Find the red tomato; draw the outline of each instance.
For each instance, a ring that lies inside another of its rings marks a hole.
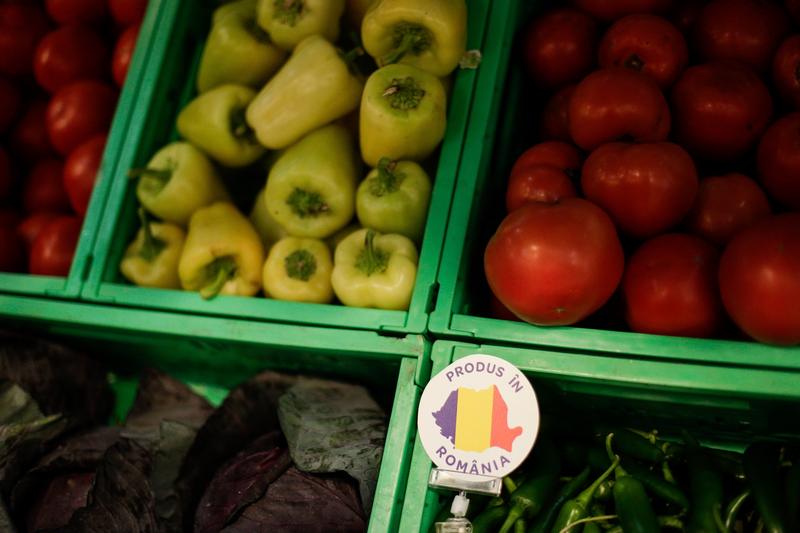
[[[0,7],[0,74],[14,76],[29,74],[32,70],[32,60],[37,43],[48,30],[49,26],[46,16],[39,6],[15,3],[2,3]]]
[[[631,330],[641,333],[690,337],[710,337],[717,331],[723,320],[723,315],[717,279],[719,252],[710,244],[696,236],[680,234],[666,234],[645,242],[629,259],[622,284],[626,310],[626,320]]]
[[[800,34],[796,34],[786,39],[778,49],[773,60],[773,78],[776,87],[781,96],[793,110],[800,110]]]
[[[20,272],[24,271],[25,259],[22,243],[12,226],[0,226],[0,272]]]
[[[734,322],[748,335],[761,342],[782,345],[800,344],[800,275],[800,213],[786,213],[766,218],[735,236],[725,250],[720,261],[719,278],[722,299],[725,307]]]
[[[46,9],[51,18],[62,25],[101,22],[107,13],[107,9],[106,0],[46,0]]]
[[[705,0],[680,0],[672,11],[669,18],[682,33],[689,35],[693,29],[705,4]]]
[[[490,301],[490,313],[492,317],[503,320],[520,321],[520,319],[515,315],[506,307],[502,303],[494,294],[491,294]]]
[[[523,46],[525,62],[529,72],[538,85],[547,88],[557,88],[567,83],[578,81],[589,71],[594,63],[594,49],[597,32],[597,23],[584,13],[572,8],[560,8],[549,12],[535,19],[525,33]]]
[[[509,212],[520,207],[530,201],[536,201],[552,203],[564,198],[577,196],[571,179],[579,175],[582,162],[581,155],[574,146],[561,142],[552,141],[538,144],[528,149],[518,158],[513,167],[509,180],[506,196],[506,207]]]
[[[55,94],[50,102],[47,112],[47,126],[50,139],[56,150],[63,155],[67,155],[81,144],[96,135],[107,132],[111,123],[116,105],[117,93],[110,85],[94,81],[80,81],[66,87]]]
[[[80,234],[82,222],[77,216],[62,216],[54,220],[42,229],[32,244],[29,260],[29,272],[36,275],[67,276],[69,271]]]
[[[552,141],[539,143],[529,148],[517,158],[512,169],[512,173],[528,166],[541,164],[554,166],[562,170],[569,176],[574,178],[578,176],[582,165],[583,159],[579,151],[573,146],[564,142]]]
[[[22,94],[19,87],[6,78],[0,77],[0,136],[8,131],[21,111],[22,103]]]
[[[5,149],[0,145],[0,202],[10,197],[15,181],[10,159]]]
[[[570,132],[575,144],[586,150],[591,150],[604,143],[627,138],[640,142],[656,142],[665,140],[669,133],[671,120],[669,107],[657,84],[647,75],[626,68],[604,68],[590,74],[578,84],[569,103],[568,115]]]
[[[765,194],[754,180],[738,173],[706,178],[700,181],[698,193],[691,211],[687,218],[687,227],[689,231],[719,245],[724,245],[738,232],[750,226],[758,220],[771,214],[771,209]]]
[[[599,49],[599,63],[601,67],[625,67],[645,73],[654,79],[663,90],[670,87],[677,79],[688,63],[688,50],[684,37],[677,28],[665,19],[654,15],[642,14],[627,16],[615,22],[602,38]]]
[[[766,127],[772,114],[772,100],[767,87],[751,69],[743,65],[731,62],[720,62],[693,66],[686,70],[673,89],[672,96],[676,137],[682,145],[695,155],[712,159],[731,159],[742,155],[753,146]]]
[[[614,292],[622,276],[624,261],[623,251],[612,222],[602,210],[588,201],[577,198],[567,198],[556,204],[530,203],[510,213],[501,224],[487,246],[484,257],[485,273],[491,290],[508,309],[525,321],[539,325],[571,325],[586,317],[602,306]]]
[[[64,166],[63,162],[57,159],[42,159],[33,167],[24,183],[23,198],[23,204],[26,212],[43,211],[49,211],[70,212],[70,203],[63,182],[63,172]]]
[[[584,164],[581,181],[584,196],[606,210],[622,232],[640,238],[653,236],[677,225],[691,209],[698,187],[697,171],[691,157],[678,145],[667,142],[647,144],[611,143],[602,146],[591,153]]]
[[[73,151],[66,160],[63,176],[64,184],[70,202],[74,211],[81,216],[85,216],[100,167],[106,142],[106,135],[99,135],[88,140]]]
[[[800,112],[794,112],[774,122],[763,136],[759,144],[757,155],[759,178],[768,193],[779,203],[800,211]]]
[[[625,16],[630,14],[643,13],[658,13],[667,11],[672,4],[672,0],[574,0],[576,5],[596,18],[606,21],[611,21]]]
[[[109,6],[112,16],[119,25],[124,26],[140,23],[145,14],[147,6],[147,0],[109,0]]]
[[[769,68],[773,53],[783,37],[789,32],[789,25],[784,10],[772,1],[756,0],[714,0],[704,8],[694,28],[694,41],[701,58],[706,61],[727,60],[735,60],[743,62],[757,70],[764,71]]]
[[[63,214],[54,212],[44,211],[35,212],[27,216],[22,222],[18,224],[16,230],[17,234],[22,240],[25,246],[26,251],[29,253],[35,239],[48,224],[57,218],[63,216]]]
[[[14,127],[11,134],[12,151],[28,161],[34,161],[48,156],[54,153],[48,137],[46,122],[47,108],[48,103],[44,100],[36,99],[30,101],[26,110]]]
[[[120,36],[117,42],[113,53],[112,64],[112,76],[118,87],[122,87],[124,83],[135,48],[139,32],[139,25],[134,25],[125,30]]]
[[[92,79],[102,80],[106,78],[108,72],[109,52],[104,39],[88,26],[63,26],[45,36],[38,45],[34,60],[34,70],[37,82],[49,92],[55,92],[68,85],[79,80]]]
[[[544,108],[541,121],[540,136],[542,140],[548,140],[571,141],[571,136],[569,132],[568,109],[570,99],[575,89],[575,85],[571,84],[565,86],[556,93],[549,99]]]

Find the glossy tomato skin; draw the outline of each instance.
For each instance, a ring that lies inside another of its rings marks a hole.
[[[100,167],[106,142],[106,135],[99,135],[88,140],[73,151],[67,159],[64,166],[63,181],[72,208],[79,216],[85,216]]]
[[[69,212],[70,207],[69,199],[63,184],[63,173],[64,165],[62,161],[53,158],[39,160],[31,170],[24,184],[23,197],[23,204],[26,212],[46,211]]]
[[[600,69],[590,74],[578,84],[569,103],[568,116],[570,133],[576,145],[586,150],[591,150],[605,143],[627,138],[640,142],[657,142],[666,140],[670,130],[671,120],[669,107],[658,85],[647,75],[629,69],[616,67]]]
[[[112,61],[112,76],[117,86],[121,88],[124,83],[135,48],[139,33],[139,25],[134,25],[125,30],[120,36],[115,46]]]
[[[552,141],[537,144],[526,150],[515,162],[510,176],[506,194],[506,206],[508,213],[530,201],[553,203],[562,198],[575,197],[576,193],[572,180],[579,174],[583,159],[575,147],[563,142]]]
[[[523,152],[517,159],[512,168],[512,173],[521,168],[533,165],[549,165],[554,166],[564,171],[571,177],[575,177],[579,174],[583,161],[581,154],[574,146],[565,142],[553,141],[548,141],[535,144]]]
[[[25,263],[24,254],[22,243],[12,226],[0,226],[0,272],[23,272]]]
[[[662,89],[667,89],[675,82],[688,63],[688,50],[684,37],[676,27],[665,19],[658,16],[646,14],[626,16],[613,24],[601,39],[599,50],[599,63],[601,67],[624,67],[639,71],[653,78]]]
[[[575,90],[576,85],[570,84],[565,86],[549,98],[543,110],[540,128],[540,138],[543,140],[571,141],[571,137],[569,129],[568,110],[570,99]]]
[[[61,27],[46,35],[40,42],[36,50],[34,61],[34,71],[38,84],[52,93],[76,81],[89,79],[104,80],[108,75],[109,51],[104,39],[90,27],[74,25]]]
[[[49,137],[53,145],[60,154],[67,155],[81,144],[97,134],[105,133],[109,129],[115,110],[117,98],[117,93],[110,85],[95,81],[80,81],[67,86],[54,95],[48,107],[47,114],[47,123]]]
[[[641,333],[690,337],[711,337],[717,332],[724,318],[717,279],[719,252],[709,243],[697,236],[675,233],[654,237],[637,249],[628,262],[622,283],[626,320],[631,330]]]
[[[575,5],[587,12],[599,20],[610,21],[618,19],[630,14],[643,13],[659,13],[666,12],[672,4],[672,0],[574,0]]]
[[[686,70],[673,88],[672,97],[676,139],[688,150],[699,157],[710,159],[734,159],[742,155],[752,147],[766,128],[773,111],[772,99],[766,86],[750,68],[734,62],[718,62],[692,66]]]
[[[761,219],[771,214],[771,208],[766,195],[754,180],[742,174],[733,173],[724,175],[709,177],[701,180],[695,202],[687,218],[687,228],[690,232],[718,245],[725,245],[737,233],[745,229]]]
[[[0,74],[11,76],[18,76],[32,73],[32,59],[38,42],[49,29],[49,24],[46,16],[39,6],[33,4],[13,3],[0,3]]]
[[[48,136],[46,120],[48,103],[44,100],[35,99],[30,101],[27,108],[15,125],[11,133],[11,142],[14,153],[18,154],[27,161],[31,162],[52,155],[54,151]]]
[[[778,203],[800,211],[800,111],[785,116],[773,123],[763,136],[759,144],[757,155],[757,161],[760,181],[773,199]]]
[[[601,307],[614,292],[621,278],[624,264],[623,251],[612,222],[602,209],[583,199],[569,198],[554,204],[530,203],[510,213],[501,224],[487,246],[484,257],[484,266],[487,280],[492,291],[506,307],[523,320],[538,325],[568,325],[576,323]]]
[[[686,151],[676,144],[663,142],[643,144],[611,143],[602,146],[591,153],[584,164],[581,180],[581,184],[585,197],[604,209],[622,232],[637,238],[650,237],[674,227],[685,217],[692,205],[697,191],[698,183],[697,173],[693,160]]]
[[[694,28],[694,42],[701,58],[706,61],[733,60],[742,62],[759,71],[766,71],[770,66],[773,53],[782,39],[790,31],[785,11],[776,3],[766,0],[714,0],[704,8]]]
[[[800,343],[800,275],[800,213],[785,213],[766,218],[735,236],[724,251],[720,262],[719,279],[722,299],[726,310],[735,323],[748,335],[761,342],[780,345],[792,345]]]
[[[30,251],[29,264],[29,270],[31,274],[40,275],[59,276],[63,277],[68,275],[80,234],[82,222],[77,216],[63,216],[54,220],[42,229],[34,241]]]
[[[782,98],[789,106],[793,110],[800,110],[800,34],[796,34],[786,39],[780,46],[777,51],[773,60],[772,74],[775,85]]]
[[[18,86],[8,79],[0,77],[0,135],[4,134],[10,129],[18,115],[20,114],[23,101],[21,92]]]
[[[22,221],[17,225],[16,230],[17,234],[21,239],[25,247],[26,252],[30,253],[31,248],[36,238],[48,224],[57,218],[63,216],[63,214],[49,211],[38,211],[30,214]]]
[[[46,9],[51,18],[62,25],[86,23],[94,23],[101,22],[108,12],[106,0],[46,0]]]
[[[112,16],[117,23],[122,26],[128,26],[132,24],[137,24],[141,22],[145,14],[147,6],[147,0],[109,0],[109,6]]]
[[[0,203],[10,197],[16,180],[15,180],[11,162],[7,151],[0,145]]]
[[[591,68],[594,63],[594,51],[597,35],[597,24],[593,19],[581,11],[571,8],[560,8],[548,12],[534,20],[525,34],[523,45],[525,63],[531,76],[538,85],[550,89],[558,88],[568,83],[580,80]]]

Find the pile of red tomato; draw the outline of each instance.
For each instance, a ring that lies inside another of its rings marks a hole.
[[[521,39],[524,59],[531,80],[548,95],[536,133],[542,142],[525,151],[514,164],[506,192],[506,216],[485,250],[484,269],[495,297],[518,318],[537,325],[570,325],[582,321],[603,307],[614,294],[620,294],[627,326],[634,332],[693,337],[719,337],[731,321],[744,333],[761,342],[784,345],[800,344],[800,0],[750,0],[676,1],[668,0],[574,0],[573,5],[553,8],[534,19]]]
[[[118,92],[124,81],[148,0],[0,0],[0,271],[59,276],[68,274],[102,156],[118,97]]]

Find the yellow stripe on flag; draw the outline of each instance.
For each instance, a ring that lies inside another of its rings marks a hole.
[[[480,452],[489,448],[490,444],[492,425],[493,396],[494,386],[478,391],[471,389],[460,387],[458,393],[458,397],[455,447],[460,450]]]

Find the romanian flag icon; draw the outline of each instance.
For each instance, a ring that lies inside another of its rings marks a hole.
[[[508,428],[508,406],[496,386],[493,385],[487,389],[477,390],[461,387],[451,392],[441,409],[432,415],[441,430],[441,434],[452,442],[456,448],[463,451],[482,452],[491,447],[498,447],[510,452],[514,441],[522,432],[522,427]]]

